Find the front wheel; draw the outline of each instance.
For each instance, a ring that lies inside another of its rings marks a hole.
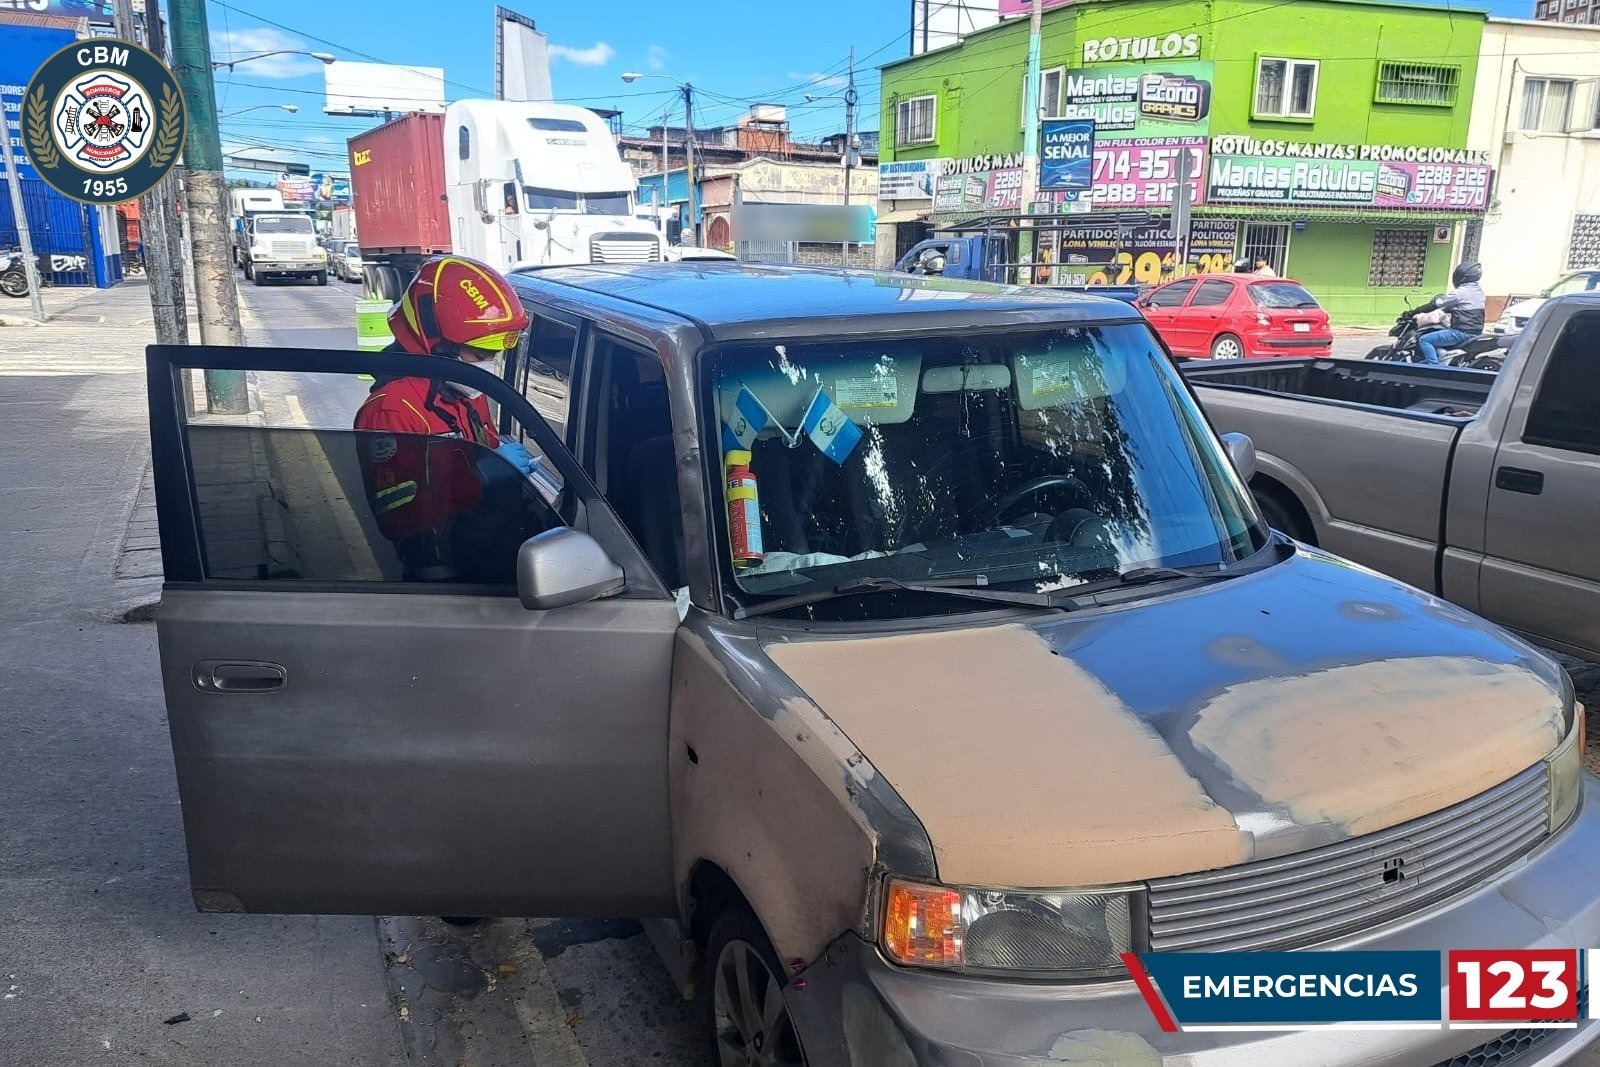
[[[319,286],[326,286],[328,283],[328,272],[325,270],[316,273],[316,284]]]
[[[735,907],[721,914],[712,927],[705,958],[707,969],[703,988],[709,989],[714,1063],[720,1067],[805,1067],[807,1061],[784,996],[783,971],[776,954],[753,914]]]
[[[0,291],[11,297],[18,298],[27,296],[29,289],[26,273],[19,268],[0,274]]]
[[[1231,360],[1242,359],[1245,355],[1242,343],[1239,338],[1231,334],[1223,334],[1214,340],[1211,347],[1211,359],[1216,360]]]
[[[250,277],[255,285],[260,287],[265,285],[265,280],[262,274],[258,271],[248,271],[246,277]]]
[[[1393,360],[1396,358],[1395,353],[1395,346],[1391,344],[1377,346],[1370,350],[1364,358],[1368,360]]]

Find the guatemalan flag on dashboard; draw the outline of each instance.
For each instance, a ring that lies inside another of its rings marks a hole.
[[[724,424],[723,439],[724,451],[749,450],[757,438],[773,421],[766,407],[756,395],[746,386],[741,388],[734,401],[734,410]]]
[[[844,463],[861,439],[862,432],[837,404],[828,395],[820,386],[802,420],[801,429],[823,454],[840,466]]]

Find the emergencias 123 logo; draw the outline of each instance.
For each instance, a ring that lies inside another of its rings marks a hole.
[[[72,199],[91,204],[115,204],[136,198],[151,190],[175,164],[187,130],[183,97],[170,70],[154,55],[135,44],[118,39],[99,39],[71,44],[48,58],[30,80],[23,101],[23,135],[30,162],[41,178]]]

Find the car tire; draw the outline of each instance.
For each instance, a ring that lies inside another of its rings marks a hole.
[[[247,276],[253,280],[254,285],[260,287],[265,285],[265,280],[263,275],[258,271],[252,271]]]
[[[1232,360],[1245,358],[1245,351],[1241,340],[1235,335],[1228,333],[1220,334],[1212,343],[1210,352],[1211,360]]]
[[[254,273],[251,261],[245,259],[242,265],[243,274],[246,280],[254,280]]]
[[[803,1067],[808,1064],[791,1014],[786,1004],[771,1005],[771,997],[782,998],[787,983],[778,956],[754,915],[739,906],[723,911],[713,923],[708,940],[702,983],[712,1051],[711,1063],[721,1067]]]
[[[316,284],[319,286],[326,286],[328,283],[328,272],[325,270],[316,273]]]
[[[1295,540],[1314,545],[1314,532],[1306,528],[1307,524],[1297,512],[1283,501],[1275,491],[1255,489],[1252,493],[1258,508],[1269,526]]]

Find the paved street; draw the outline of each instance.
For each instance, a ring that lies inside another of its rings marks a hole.
[[[50,292],[61,313],[49,327],[0,327],[0,401],[19,446],[0,453],[0,483],[8,488],[0,529],[12,551],[0,601],[8,677],[0,696],[0,728],[10,745],[0,835],[0,1064],[76,1067],[84,1063],[293,1067],[441,1065],[445,1067],[685,1067],[703,1062],[704,1032],[633,923],[504,920],[460,929],[430,918],[206,916],[194,912],[187,890],[182,831],[160,690],[154,626],[123,617],[159,595],[148,506],[139,504],[148,458],[141,347],[152,338],[145,289],[132,283],[104,294]],[[354,285],[241,287],[252,341],[329,348],[352,344]],[[342,427],[364,394],[362,386],[314,374],[259,390],[268,415]],[[1600,710],[1600,668],[1570,661],[1589,706]],[[1355,335],[1339,342],[1358,355],[1371,343]]]

